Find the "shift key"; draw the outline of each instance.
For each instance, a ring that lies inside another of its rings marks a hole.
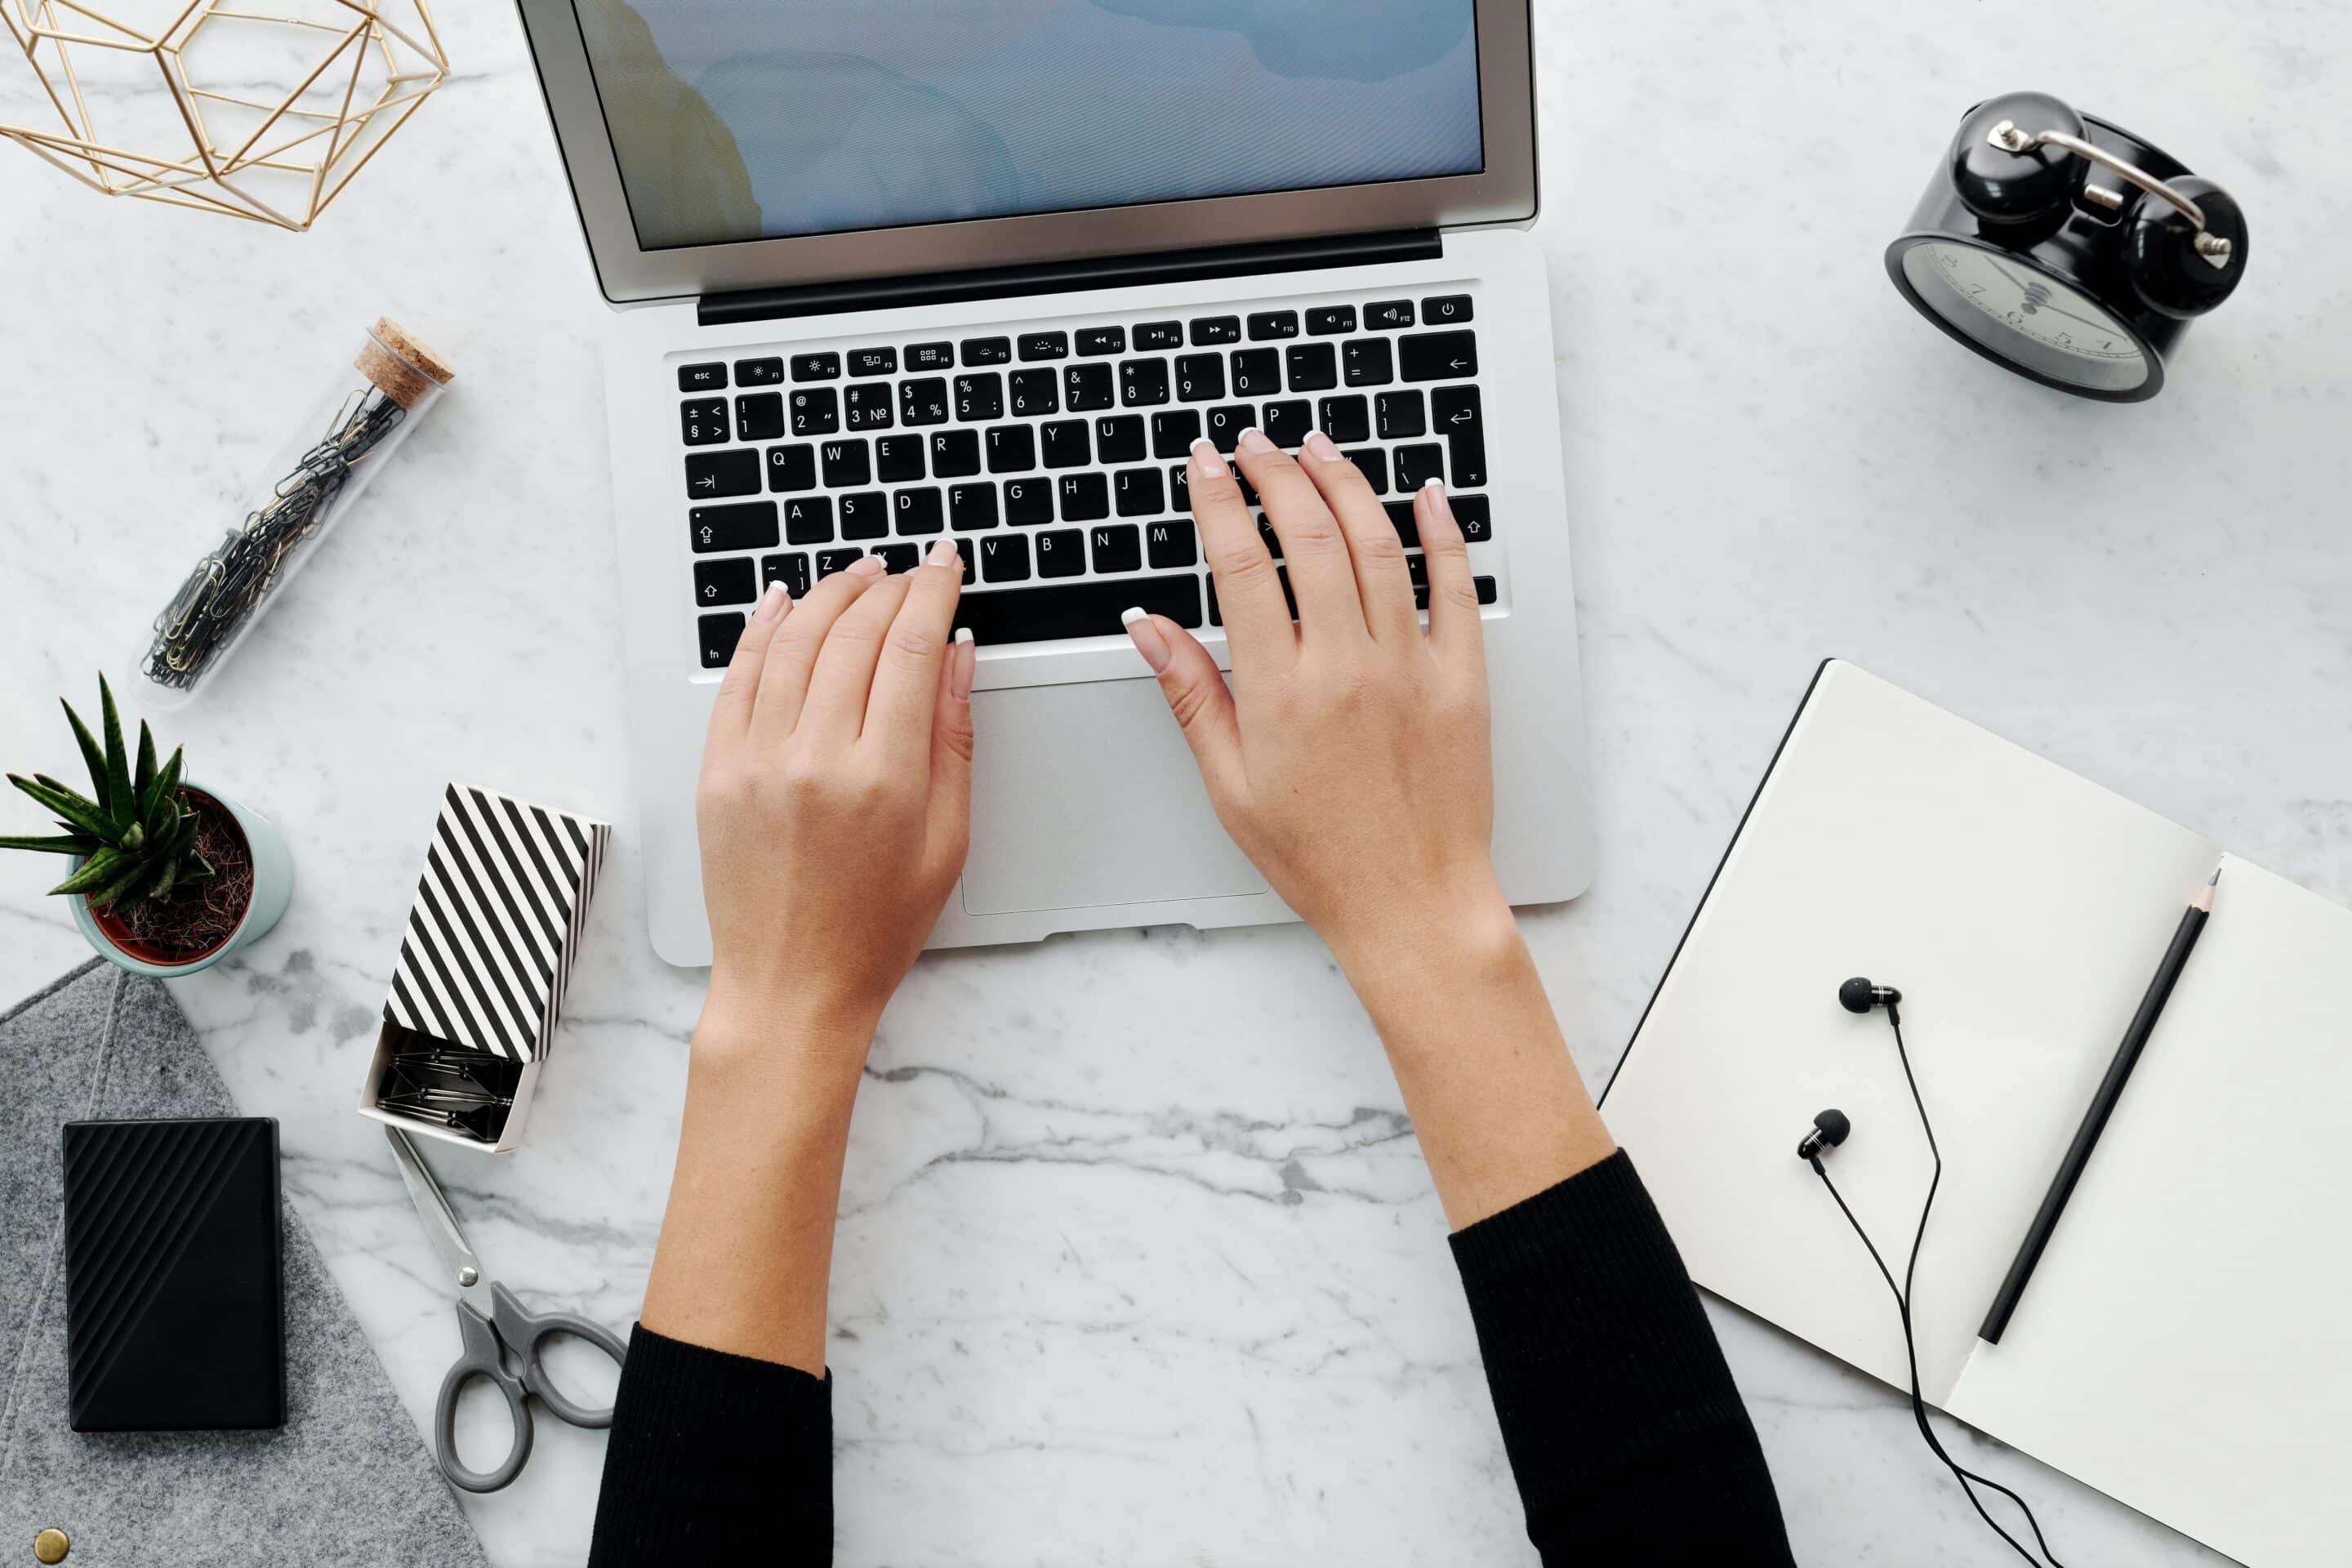
[[[731,449],[727,451],[691,453],[685,459],[687,490],[690,499],[699,500],[759,494],[762,487],[761,458],[755,449]]]
[[[690,509],[689,529],[693,550],[696,554],[771,549],[779,543],[778,509],[772,500]]]

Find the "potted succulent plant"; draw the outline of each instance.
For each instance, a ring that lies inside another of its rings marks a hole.
[[[68,703],[65,712],[92,779],[93,794],[85,797],[46,774],[6,775],[9,783],[57,817],[61,836],[0,837],[0,847],[74,857],[74,868],[51,892],[69,898],[77,924],[100,955],[136,973],[166,976],[199,970],[267,933],[282,915],[291,892],[291,861],[280,835],[266,820],[213,790],[184,779],[180,748],[159,767],[152,732],[142,721],[135,763],[127,752],[114,699],[101,675],[101,743]]]

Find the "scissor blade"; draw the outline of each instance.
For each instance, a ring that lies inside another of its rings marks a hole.
[[[386,1132],[405,1185],[443,1263],[450,1286],[487,1313],[490,1295],[478,1261],[443,1192],[407,1136],[398,1129],[386,1126]]]

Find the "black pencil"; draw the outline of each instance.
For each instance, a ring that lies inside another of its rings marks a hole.
[[[1978,1335],[1986,1342],[1998,1344],[2141,1054],[2210,916],[2221,874],[2218,868],[2210,882],[2193,893],[2180,923],[1993,1300]]]

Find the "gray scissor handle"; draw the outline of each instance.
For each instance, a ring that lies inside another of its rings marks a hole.
[[[461,1301],[456,1308],[461,1331],[461,1353],[440,1386],[435,1418],[436,1458],[443,1473],[453,1485],[470,1493],[486,1493],[503,1489],[516,1479],[530,1456],[534,1434],[524,1379],[507,1370],[497,1329],[470,1307]],[[500,1392],[509,1406],[513,1436],[507,1459],[489,1472],[478,1472],[466,1468],[457,1457],[454,1428],[458,1398],[466,1384],[478,1378],[488,1379]]]
[[[605,1428],[612,1425],[614,1407],[587,1408],[574,1403],[555,1385],[542,1365],[543,1346],[551,1336],[564,1333],[584,1340],[607,1354],[618,1368],[625,1363],[626,1346],[607,1329],[584,1318],[566,1313],[532,1314],[501,1284],[493,1284],[493,1320],[499,1338],[522,1359],[520,1382],[524,1391],[539,1398],[561,1419],[575,1427]]]

